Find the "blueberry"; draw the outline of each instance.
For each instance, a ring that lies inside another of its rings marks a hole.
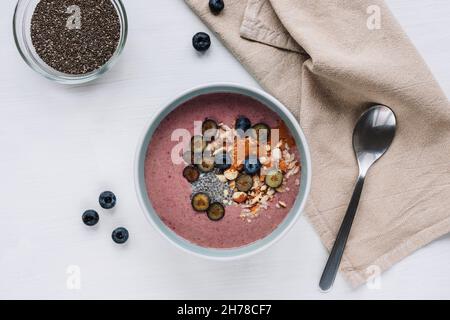
[[[232,161],[232,160],[229,154],[227,153],[218,153],[215,158],[215,167],[221,170],[226,170],[231,167]]]
[[[257,158],[258,157],[252,156],[251,156],[244,161],[244,170],[247,174],[252,175],[256,174],[260,169],[261,168],[261,164]]]
[[[102,208],[106,209],[110,209],[114,207],[116,203],[116,197],[114,193],[110,191],[104,191],[106,192],[102,192],[99,197],[99,203]]]
[[[112,234],[112,238],[115,243],[121,244],[125,243],[128,239],[129,235],[129,233],[127,229],[123,227],[120,227],[113,230]]]
[[[89,226],[93,226],[97,224],[99,220],[99,216],[97,212],[94,210],[87,210],[83,213],[82,218],[82,220],[85,225]]]
[[[220,13],[224,8],[224,4],[223,0],[209,0],[209,7],[212,13],[216,15]]]
[[[243,116],[239,116],[236,120],[235,125],[235,129],[237,130],[241,130],[245,133],[247,130],[251,128],[251,122],[248,118]]]
[[[209,35],[203,32],[198,32],[193,36],[192,43],[195,49],[198,51],[202,52],[208,50],[211,44],[211,41]]]

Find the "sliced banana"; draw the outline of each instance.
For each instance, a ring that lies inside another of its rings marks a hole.
[[[207,210],[207,215],[210,220],[215,221],[217,221],[222,220],[225,214],[225,210],[224,206],[220,203],[218,202],[214,202],[216,203],[212,203]]]
[[[210,199],[208,195],[204,193],[198,193],[194,195],[191,202],[193,209],[198,212],[206,212],[210,205]]]
[[[198,169],[194,166],[192,165],[188,165],[190,166],[185,167],[183,171],[183,176],[188,182],[192,183],[198,180],[200,175],[200,173]]]
[[[236,184],[237,189],[242,192],[248,192],[252,187],[254,183],[253,178],[249,175],[246,174],[242,174],[237,177]]]
[[[265,178],[265,183],[270,187],[275,189],[281,186],[283,181],[283,175],[281,171],[276,169],[275,169],[268,172]]]

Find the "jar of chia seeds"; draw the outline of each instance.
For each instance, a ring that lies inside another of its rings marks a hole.
[[[47,78],[65,84],[79,84],[94,80],[111,68],[118,59],[125,45],[128,31],[126,12],[121,0],[19,0],[14,13],[13,28],[15,41],[18,49],[25,62],[35,71]]]

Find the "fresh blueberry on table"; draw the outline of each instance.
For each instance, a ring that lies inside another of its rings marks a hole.
[[[211,42],[210,38],[208,34],[203,32],[198,32],[193,36],[192,43],[195,49],[200,52],[203,52],[209,49],[211,44]]]
[[[235,125],[235,129],[237,130],[241,130],[245,133],[247,130],[251,128],[251,122],[247,117],[243,116],[239,116],[236,120]]]
[[[212,13],[216,15],[220,13],[224,8],[224,1],[222,0],[209,0],[209,7]]]
[[[106,209],[110,209],[114,207],[116,203],[116,197],[114,193],[110,191],[104,191],[106,192],[102,192],[99,197],[99,203],[102,208]]]
[[[85,225],[89,226],[93,226],[97,224],[99,220],[99,216],[97,212],[94,210],[87,210],[83,213],[82,218],[82,220]]]
[[[249,175],[254,175],[260,170],[261,166],[261,164],[257,157],[251,156],[244,160],[244,171]]]
[[[112,234],[112,238],[115,243],[121,244],[125,243],[128,239],[129,235],[129,233],[127,229],[123,227],[120,227],[113,230]]]

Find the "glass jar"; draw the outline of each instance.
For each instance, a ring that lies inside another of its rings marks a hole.
[[[32,17],[36,7],[40,0],[18,0],[15,11],[13,21],[13,30],[15,42],[21,56],[30,67],[38,73],[47,78],[54,81],[65,84],[79,84],[88,82],[98,78],[112,67],[117,61],[124,48],[127,39],[128,25],[126,13],[123,3],[119,0],[111,0],[117,12],[119,18],[121,29],[119,42],[113,56],[103,65],[95,70],[85,74],[78,74],[76,75],[63,73],[47,65],[38,55],[33,45],[31,37],[31,25]]]

